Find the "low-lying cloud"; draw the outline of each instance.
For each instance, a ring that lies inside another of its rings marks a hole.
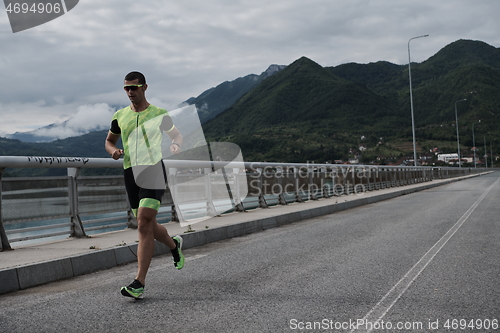
[[[30,134],[35,137],[39,137],[41,141],[45,141],[49,138],[54,139],[62,139],[82,135],[91,131],[107,129],[109,128],[111,119],[116,109],[105,103],[98,103],[100,104],[88,105],[82,105],[78,107],[75,115],[63,122],[57,123],[28,132]]]

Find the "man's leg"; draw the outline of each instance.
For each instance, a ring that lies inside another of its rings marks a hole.
[[[164,191],[158,190],[143,189],[136,185],[134,176],[131,169],[126,169],[124,178],[128,196],[132,210],[137,217],[139,241],[137,253],[138,261],[138,268],[136,278],[129,286],[120,288],[122,295],[136,298],[140,298],[144,291],[145,280],[154,252],[155,245],[154,240],[156,239],[168,246],[171,250],[174,260],[174,265],[177,269],[181,269],[184,265],[184,257],[181,250],[182,246],[182,238],[179,236],[174,237],[175,241],[169,235],[166,228],[157,223],[156,218],[157,214]]]
[[[174,250],[176,248],[176,244],[173,239],[169,235],[167,229],[163,226],[157,223],[156,218],[157,212],[155,209],[144,207],[140,207],[137,214],[139,239],[138,250],[138,270],[136,279],[145,285],[145,280],[154,252],[154,241],[155,239],[163,243],[168,246],[170,250]]]
[[[174,262],[174,266],[178,269],[182,269],[184,266],[184,256],[182,252],[182,245],[183,241],[180,236],[170,237],[166,228],[158,223],[155,223],[154,234],[155,239],[163,243],[168,246],[171,251],[173,260]]]
[[[157,224],[156,219],[157,212],[155,209],[144,207],[139,207],[137,215],[139,239],[137,257],[138,255],[138,270],[136,278],[139,281],[144,285],[147,272],[149,268],[154,252],[155,226]]]
[[[171,237],[170,237],[166,228],[155,221],[154,226],[154,239],[155,239],[164,244],[168,246],[168,248],[172,250],[175,249],[176,245]]]

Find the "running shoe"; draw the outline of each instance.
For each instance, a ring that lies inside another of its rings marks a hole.
[[[123,296],[132,297],[136,299],[140,299],[140,297],[144,292],[144,288],[145,286],[139,281],[135,279],[134,280],[129,286],[123,287],[121,289],[121,293]]]
[[[182,250],[183,238],[178,235],[173,237],[173,239],[176,244],[176,249],[172,250],[171,250],[175,268],[179,270],[183,268],[184,266],[184,261],[185,259]]]

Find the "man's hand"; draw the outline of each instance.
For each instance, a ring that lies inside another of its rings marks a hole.
[[[175,155],[176,154],[180,153],[181,151],[181,149],[179,145],[175,143],[172,143],[170,146],[170,152]]]
[[[113,159],[118,160],[124,153],[123,149],[118,149],[114,150],[112,155],[111,155]]]

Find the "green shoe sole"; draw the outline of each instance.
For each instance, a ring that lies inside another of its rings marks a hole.
[[[122,287],[121,289],[121,293],[123,296],[130,297],[137,299],[142,299],[142,297],[141,297],[144,291],[144,288],[138,289],[133,289],[126,287]]]

